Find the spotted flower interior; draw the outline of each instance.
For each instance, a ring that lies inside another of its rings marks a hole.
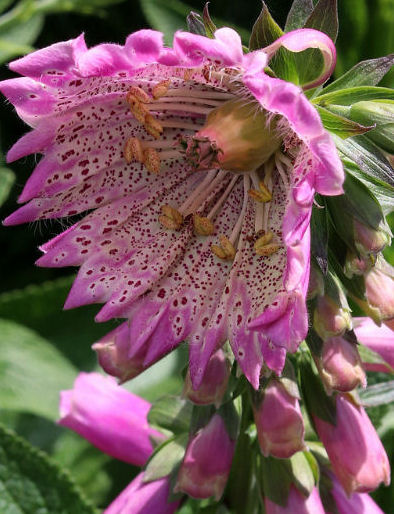
[[[25,76],[0,83],[0,88],[33,130],[20,139],[8,153],[9,162],[34,152],[44,154],[19,197],[26,204],[6,219],[6,224],[80,215],[80,220],[42,247],[44,254],[37,263],[42,267],[79,266],[80,270],[65,304],[69,308],[91,303],[104,303],[97,316],[97,322],[121,317],[127,320],[106,337],[106,342],[123,347],[130,361],[139,362],[134,375],[188,339],[190,350],[190,373],[194,388],[199,388],[209,357],[229,339],[236,359],[250,382],[257,388],[263,365],[281,373],[287,351],[294,352],[309,328],[305,303],[309,272],[309,223],[315,190],[328,195],[342,194],[343,169],[332,140],[322,126],[320,118],[299,87],[264,73],[270,56],[281,46],[297,52],[313,46],[322,49],[326,66],[316,84],[325,80],[335,62],[335,51],[328,37],[310,28],[289,33],[266,49],[243,55],[240,38],[232,29],[219,29],[213,39],[182,32],[175,34],[173,48],[164,48],[161,33],[144,29],[128,37],[125,46],[106,44],[87,50],[82,37],[40,50],[11,64],[11,69]]]

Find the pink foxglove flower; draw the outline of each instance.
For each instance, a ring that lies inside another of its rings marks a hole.
[[[390,483],[390,468],[387,455],[377,433],[363,407],[355,405],[351,399],[345,395],[337,395],[336,400],[336,424],[325,421],[314,415],[313,419],[319,436],[327,451],[333,470],[342,486],[348,495],[354,492],[368,492],[377,488],[382,481],[387,485]]]
[[[335,48],[328,36],[310,28],[289,32],[264,49],[244,55],[239,35],[228,27],[216,31],[214,39],[184,32],[175,33],[172,49],[164,46],[162,33],[144,29],[128,36],[125,45],[103,44],[87,50],[82,36],[38,51],[11,63],[11,69],[25,76],[1,82],[0,89],[14,105],[20,117],[33,128],[8,151],[9,162],[33,153],[44,154],[18,200],[26,204],[5,220],[8,225],[50,218],[63,218],[83,213],[82,219],[42,247],[44,254],[37,263],[42,266],[76,266],[81,267],[65,305],[69,308],[91,303],[104,303],[96,321],[125,317],[130,341],[129,357],[142,354],[145,367],[187,338],[190,343],[190,373],[194,388],[199,388],[209,358],[228,338],[241,368],[256,389],[263,361],[278,373],[282,369],[286,350],[293,352],[307,333],[308,323],[305,300],[309,274],[309,222],[315,190],[324,195],[342,194],[343,168],[332,139],[323,127],[317,112],[299,87],[264,73],[265,66],[280,46],[296,53],[307,48],[320,48],[325,61],[322,75],[304,87],[315,87],[326,80],[335,66]]]
[[[72,429],[102,451],[113,457],[138,466],[143,466],[153,451],[151,439],[163,440],[164,436],[159,432],[151,428],[147,421],[147,415],[151,407],[150,403],[117,385],[113,378],[103,376],[97,373],[80,373],[75,381],[73,390],[61,391],[59,424]]]
[[[221,497],[227,482],[231,467],[235,445],[235,441],[230,438],[225,424],[222,418],[219,414],[215,414],[207,425],[198,431],[190,440],[185,453],[179,472],[176,485],[173,491],[181,491],[195,498],[201,499],[213,496],[218,502]]]
[[[179,505],[179,501],[168,502],[168,498],[170,490],[170,486],[168,476],[151,482],[143,483],[144,474],[140,473],[120,494],[108,507],[103,514],[171,514],[175,513]]]
[[[354,330],[359,341],[361,343],[381,356],[386,363],[394,369],[394,331],[385,325],[379,327],[369,318],[355,318],[353,318],[354,324]],[[383,363],[375,363],[365,362],[363,365],[365,369],[369,371],[388,372],[389,368]]]
[[[326,514],[321,501],[318,490],[315,486],[310,494],[307,498],[292,485],[289,492],[288,501],[286,506],[282,506],[275,503],[268,498],[265,498],[265,504],[266,514]]]

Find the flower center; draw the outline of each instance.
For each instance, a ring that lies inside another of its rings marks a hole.
[[[265,163],[281,145],[281,139],[277,133],[275,120],[268,117],[255,101],[248,101],[244,99],[234,99],[223,103],[223,105],[211,110],[202,129],[192,136],[185,138],[182,142],[187,158],[197,169],[210,169],[216,167],[238,173],[247,172],[255,170]]]

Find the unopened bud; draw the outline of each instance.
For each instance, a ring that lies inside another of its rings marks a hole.
[[[331,337],[342,335],[346,330],[351,329],[351,318],[348,307],[341,305],[327,295],[318,297],[316,308],[313,317],[313,326],[315,330],[322,339],[325,340]]]
[[[368,132],[368,138],[369,138],[386,151],[393,155],[394,151],[394,145],[392,136],[394,127],[394,104],[384,100],[375,100],[371,101],[364,101],[353,104],[350,110],[350,118],[366,126],[371,126],[375,125],[377,126]]]
[[[207,365],[203,380],[201,386],[196,390],[193,389],[190,376],[190,372],[188,370],[185,380],[185,384],[183,394],[187,398],[194,403],[200,405],[205,405],[214,404],[219,407],[222,399],[227,387],[231,369],[230,364],[223,350],[219,348],[211,357]]]
[[[366,294],[369,306],[375,309],[378,313],[380,320],[386,322],[394,318],[394,268],[381,258],[375,267],[373,267],[367,274],[365,278]]]
[[[302,415],[299,404],[298,399],[290,395],[283,385],[277,379],[272,379],[262,394],[262,397],[256,400],[253,407],[258,439],[261,451],[265,457],[271,455],[278,458],[289,458],[295,453],[305,449],[304,438],[304,424]]]
[[[375,230],[369,227],[355,219],[354,220],[354,225],[355,245],[360,254],[366,256],[370,254],[376,254],[384,249],[391,242],[390,231],[387,227],[383,226]]]
[[[366,378],[356,344],[348,341],[343,337],[338,336],[328,339],[323,343],[321,356],[315,360],[325,388],[328,394],[331,394],[333,390],[344,392],[350,391],[359,386],[366,387]]]
[[[365,274],[371,269],[375,262],[375,257],[371,254],[368,256],[361,257],[350,251],[348,251],[346,256],[344,268],[344,272],[347,277],[351,278],[354,276],[360,276]]]

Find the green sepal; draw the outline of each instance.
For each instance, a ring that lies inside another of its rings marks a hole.
[[[319,491],[322,502],[325,509],[325,512],[329,512],[331,514],[340,514],[337,507],[336,503],[331,491],[333,487],[333,484],[331,479],[326,473],[322,473],[320,482],[319,487]]]
[[[337,0],[319,0],[315,6],[313,11],[307,19],[304,25],[304,28],[312,28],[320,31],[326,34],[335,42],[338,34],[338,23]]]
[[[285,365],[281,375],[277,380],[282,384],[288,394],[293,397],[301,401],[301,397],[298,386],[295,371],[293,365],[288,358],[286,360]]]
[[[330,464],[329,458],[326,450],[322,442],[320,441],[306,441],[306,445],[311,453],[312,453],[316,460],[320,466],[329,466]]]
[[[193,409],[189,427],[189,433],[192,435],[196,433],[199,430],[207,425],[212,417],[216,411],[215,407],[212,405],[193,405]]]
[[[319,468],[316,460],[310,452],[306,451],[299,451],[290,458],[291,466],[294,479],[294,484],[299,491],[307,498],[311,492],[319,479]]]
[[[148,414],[148,420],[149,424],[162,429],[168,430],[174,434],[178,434],[188,432],[191,420],[193,408],[193,404],[185,399],[175,396],[168,395],[161,398],[154,402]]]
[[[358,102],[351,106],[349,115],[351,119],[357,122],[365,124],[375,125],[374,129],[369,132],[368,137],[373,141],[381,148],[389,153],[394,153],[394,142],[393,138],[394,130],[394,100],[377,100],[371,101]]]
[[[324,88],[323,93],[328,93],[358,86],[376,86],[394,64],[394,54],[392,54],[387,56],[363,61],[354,66],[339,78]]]
[[[307,344],[313,356],[319,358],[322,354],[323,340],[321,339],[313,328],[312,327],[309,331],[307,339]]]
[[[287,32],[298,29],[304,27],[306,21],[312,12],[314,7],[312,0],[294,0],[288,13],[284,30]]]
[[[319,95],[312,99],[312,103],[325,107],[332,104],[344,106],[349,106],[357,102],[369,100],[375,100],[379,99],[388,100],[394,100],[394,91],[389,88],[369,86],[359,86],[328,92],[324,88]]]
[[[392,374],[394,373],[394,369],[389,363],[385,361],[381,355],[359,342],[358,345],[358,349],[362,363],[377,364],[382,365],[386,367],[386,372]]]
[[[204,6],[203,13],[203,17],[202,15],[204,26],[205,26],[206,36],[212,38],[214,38],[214,34],[217,29],[216,25],[213,22],[209,13],[209,2],[206,2]]]
[[[350,120],[338,114],[336,114],[325,108],[319,105],[315,105],[316,108],[319,114],[323,124],[324,128],[330,132],[335,134],[343,139],[365,133],[375,128],[375,125],[366,126],[359,123],[355,121]]]
[[[293,477],[290,459],[279,459],[272,457],[261,457],[261,472],[262,488],[264,496],[268,498],[272,502],[282,507],[286,507],[291,486],[293,482]]]
[[[8,197],[16,178],[14,173],[11,169],[4,167],[0,167],[0,206],[6,201]]]
[[[301,386],[303,398],[312,424],[314,426],[313,416],[316,416],[322,420],[335,425],[336,423],[336,404],[334,396],[328,397],[324,389],[322,382],[314,368],[313,362],[305,357],[299,360],[299,370],[301,378]],[[309,342],[309,333],[305,341]]]
[[[200,14],[192,11],[188,14],[187,19],[187,23],[188,31],[191,33],[204,36],[207,36],[206,29],[204,23]]]
[[[183,458],[189,437],[187,433],[182,433],[165,441],[154,450],[147,463],[145,468],[143,482],[149,482],[154,481],[169,475],[179,464]]]
[[[240,422],[239,409],[236,408],[237,400],[234,402],[228,402],[222,405],[219,409],[217,413],[221,416],[225,424],[227,431],[229,435],[230,439],[235,440],[237,439],[239,434]]]
[[[365,407],[376,407],[382,405],[386,405],[391,404],[394,400],[394,380],[378,383],[367,387],[367,388],[358,391],[359,399],[361,404]]]

